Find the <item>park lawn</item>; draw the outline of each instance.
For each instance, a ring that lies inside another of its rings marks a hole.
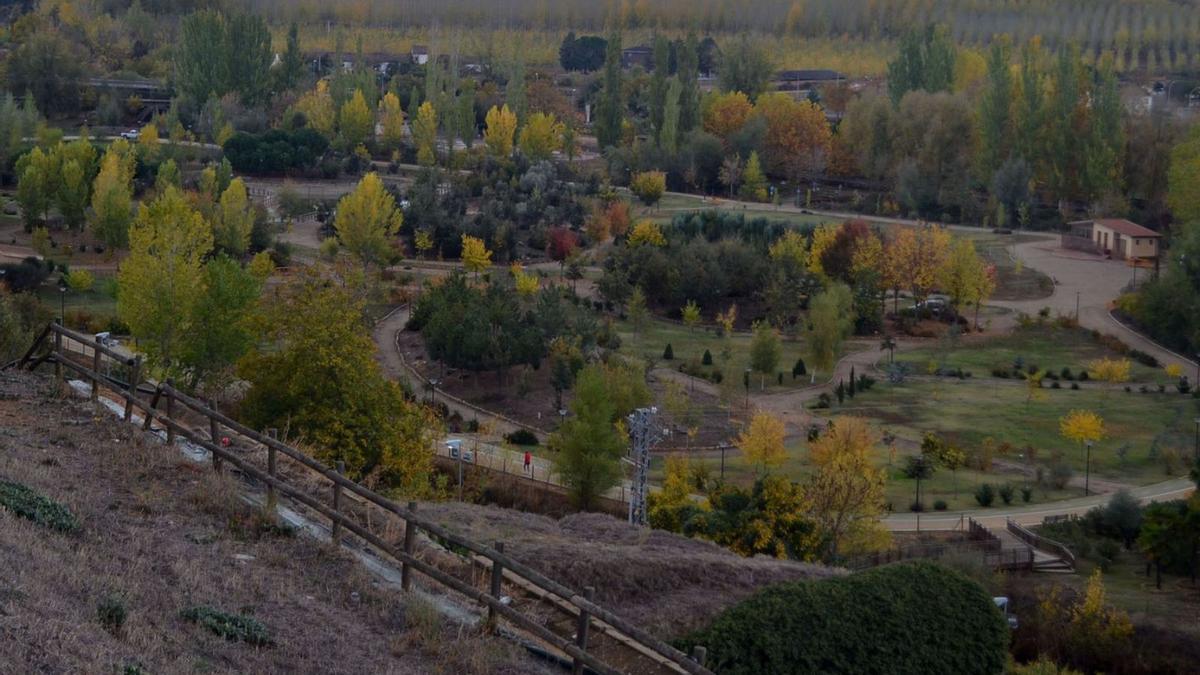
[[[705,350],[710,350],[714,365],[703,369],[707,373],[718,368],[723,369],[725,376],[736,378],[736,389],[743,392],[743,374],[750,364],[750,348],[752,337],[749,332],[738,332],[728,339],[730,357],[728,362],[723,362],[721,354],[725,339],[721,338],[713,325],[700,325],[690,329],[683,325],[659,319],[650,319],[641,333],[635,337],[631,322],[619,321],[615,325],[621,340],[620,351],[626,355],[654,362],[657,367],[676,368],[685,361],[693,360],[700,365]],[[775,376],[751,373],[751,386],[753,391],[767,391],[811,385],[812,368],[804,340],[781,338],[781,353]],[[808,375],[792,379],[791,370],[799,358],[805,359]],[[662,357],[669,342],[675,359],[666,362]],[[843,349],[843,354],[863,347],[848,343]],[[778,385],[778,375],[783,372],[783,387]]]
[[[1125,358],[1092,338],[1089,330],[1045,324],[1015,328],[1011,334],[985,338],[961,337],[953,345],[941,340],[937,345],[915,349],[897,355],[896,360],[910,365],[916,373],[925,373],[931,360],[944,368],[961,368],[972,373],[975,378],[989,378],[994,368],[1011,370],[1016,359],[1021,358],[1025,368],[1032,365],[1058,376],[1066,366],[1076,378],[1090,361],[1101,358]],[[1163,383],[1173,387],[1174,383],[1162,369],[1148,367],[1134,360],[1131,367],[1131,380],[1136,383]],[[1069,383],[1064,381],[1063,386],[1069,388]]]
[[[1050,297],[1053,293],[1054,287],[1053,280],[1043,273],[1025,266],[1018,266],[1011,253],[1011,247],[1023,243],[1040,238],[1029,235],[1002,235],[989,232],[971,232],[955,231],[954,235],[967,238],[973,241],[979,254],[987,263],[995,266],[996,274],[996,288],[991,298],[997,300],[1028,300]]]
[[[37,291],[37,297],[48,308],[52,309],[56,316],[64,305],[67,311],[85,311],[98,316],[116,316],[115,276],[108,273],[95,273],[95,278],[92,288],[87,291],[79,291],[69,290],[63,295],[58,291],[57,281],[44,283]]]
[[[1151,484],[1186,472],[1185,459],[1191,455],[1200,401],[1177,393],[1130,393],[1088,385],[1079,390],[1043,388],[1041,400],[1027,401],[1027,388],[1020,383],[992,380],[941,378],[934,380],[910,380],[900,385],[884,382],[834,408],[833,413],[859,415],[876,421],[879,426],[912,443],[918,443],[925,432],[933,430],[955,441],[969,453],[991,437],[997,444],[1009,443],[1021,457],[1010,459],[1028,459],[1028,448],[1033,448],[1038,461],[1046,462],[1059,453],[1077,474],[1084,471],[1084,451],[1080,446],[1060,437],[1059,420],[1074,408],[1095,411],[1104,419],[1106,437],[1093,446],[1091,467],[1092,475],[1128,484]]]

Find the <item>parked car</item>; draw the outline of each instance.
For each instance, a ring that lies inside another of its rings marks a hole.
[[[136,129],[131,129],[126,131],[121,132],[120,136],[127,140],[135,141],[139,139],[140,135],[140,130]]]

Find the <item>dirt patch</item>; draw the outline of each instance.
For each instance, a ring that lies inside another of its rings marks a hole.
[[[541,668],[510,643],[467,633],[445,623],[428,602],[382,585],[348,554],[295,534],[240,501],[233,478],[218,476],[84,402],[66,402],[49,396],[48,378],[0,372],[0,478],[21,483],[67,506],[83,525],[77,535],[63,535],[3,512],[0,518],[0,648],[2,672],[116,672],[137,664],[147,672],[360,673],[541,673]],[[180,617],[185,609],[200,605],[251,616],[268,628],[271,644],[263,648],[227,641]]]
[[[507,553],[574,589],[595,586],[597,601],[663,639],[670,639],[704,626],[721,611],[733,605],[765,585],[794,580],[824,578],[843,573],[835,568],[763,557],[743,558],[714,544],[648,528],[636,528],[606,514],[582,513],[559,519],[489,507],[450,503],[422,505],[423,512],[453,531],[480,541],[504,541]]]

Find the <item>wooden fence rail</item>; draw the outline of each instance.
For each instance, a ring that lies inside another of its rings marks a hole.
[[[156,422],[166,430],[169,441],[179,436],[211,453],[214,470],[220,471],[224,462],[267,487],[269,502],[282,494],[330,519],[335,538],[348,531],[401,564],[402,587],[409,589],[412,569],[487,607],[490,617],[500,616],[571,657],[577,668],[585,666],[598,673],[620,673],[587,649],[586,626],[596,621],[607,633],[614,631],[639,647],[641,652],[656,654],[660,663],[693,675],[712,675],[701,663],[594,602],[590,586],[583,595],[503,553],[503,545],[487,546],[453,533],[437,523],[417,515],[415,502],[404,507],[345,477],[337,468],[329,467],[268,434],[260,433],[219,412],[216,408],[177,389],[168,382],[158,384],[149,403],[137,398],[141,361],[94,342],[92,338],[54,323],[43,334],[39,344],[53,334],[53,352],[47,356],[54,360],[60,383],[67,368],[93,383],[113,384],[111,379],[69,357],[62,344],[65,339],[78,341],[132,367],[131,381],[113,388],[125,403],[125,420],[129,420],[134,407],[143,413],[146,430]],[[560,597],[581,619],[574,639],[560,636],[536,620],[500,600],[499,583],[504,574],[516,575],[543,595]],[[422,561],[414,555],[414,536],[422,530],[442,541],[491,560],[493,579],[487,592]],[[344,513],[341,507],[345,494],[351,494],[403,520],[405,528],[403,546],[399,550]],[[280,477],[275,458],[281,453],[332,484],[332,505]],[[240,437],[267,449],[267,466],[265,470],[251,464],[246,457],[224,443],[222,433]],[[177,420],[177,404],[208,421],[207,435]],[[28,362],[37,350],[36,344],[22,362]],[[167,413],[157,410],[164,398]]]
[[[1006,527],[1008,531],[1031,547],[1058,555],[1064,561],[1068,563],[1071,567],[1075,567],[1075,554],[1066,546],[1059,542],[1040,535],[1028,529],[1011,519],[1006,519]]]

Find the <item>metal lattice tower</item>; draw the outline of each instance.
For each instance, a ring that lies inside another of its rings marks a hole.
[[[629,504],[629,524],[642,525],[647,524],[648,474],[651,447],[657,439],[658,435],[654,419],[657,413],[657,408],[639,408],[628,416],[631,441],[630,455],[628,459],[633,467]]]

